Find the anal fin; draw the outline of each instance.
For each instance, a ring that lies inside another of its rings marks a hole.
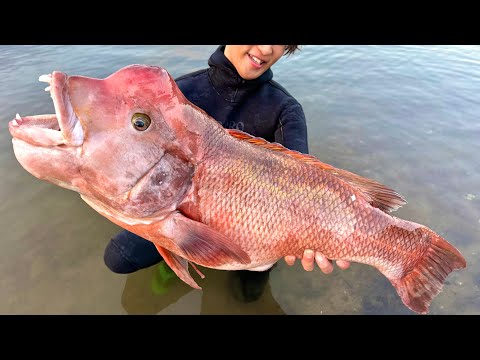
[[[156,244],[155,246],[162,257],[172,270],[176,273],[179,278],[192,287],[196,289],[202,289],[195,281],[191,276],[188,270],[188,261]]]

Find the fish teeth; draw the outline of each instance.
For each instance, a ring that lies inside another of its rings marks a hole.
[[[44,74],[46,75],[41,75],[38,80],[41,82],[45,82],[50,84],[52,80],[52,78],[51,74]]]
[[[18,122],[15,120],[22,120],[22,119],[18,113],[17,113],[14,120],[12,120],[12,124],[15,126],[19,126]]]
[[[46,91],[50,91],[51,90],[51,86],[47,86],[44,90]]]

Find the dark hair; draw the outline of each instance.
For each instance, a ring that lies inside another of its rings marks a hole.
[[[286,45],[286,46],[285,50],[284,55],[292,55],[298,48],[299,50],[299,45]]]

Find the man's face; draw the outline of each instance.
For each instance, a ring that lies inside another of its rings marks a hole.
[[[226,56],[234,66],[241,77],[246,80],[252,80],[258,78],[283,56],[286,46],[287,45],[226,45],[224,52]]]

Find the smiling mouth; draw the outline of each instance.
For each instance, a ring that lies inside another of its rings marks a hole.
[[[250,54],[248,54],[249,58],[256,64],[260,66],[261,65],[265,63],[266,62]]]
[[[23,117],[17,114],[15,118],[9,122],[9,130],[13,138],[24,141],[30,144],[38,146],[56,146],[60,145],[79,146],[83,144],[84,138],[84,132],[79,119],[73,110],[68,93],[68,79],[67,75],[61,72],[55,71],[52,74],[39,76],[39,81],[49,83],[44,91],[49,91],[52,98],[55,110],[55,114],[36,115]]]

